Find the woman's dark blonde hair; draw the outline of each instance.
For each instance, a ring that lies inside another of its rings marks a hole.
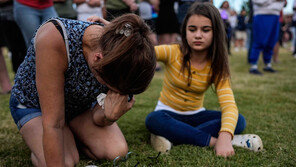
[[[230,73],[228,63],[228,55],[226,47],[226,34],[225,30],[224,25],[219,12],[217,8],[210,3],[202,3],[196,2],[191,5],[183,22],[181,30],[182,43],[181,44],[181,51],[184,56],[182,64],[182,68],[183,74],[186,69],[189,75],[188,80],[188,86],[190,86],[192,77],[191,70],[191,61],[190,63],[191,55],[191,49],[187,42],[186,35],[187,22],[192,15],[201,15],[211,20],[212,26],[213,35],[213,39],[212,43],[209,48],[207,58],[211,63],[211,73],[212,75],[209,82],[210,84],[212,83],[217,84],[224,79],[230,78]]]
[[[149,28],[140,17],[134,14],[127,14],[114,19],[114,20],[104,27],[103,33],[99,41],[99,46],[101,49],[103,57],[100,61],[96,68],[98,75],[108,84],[113,87],[118,89],[122,94],[137,94],[141,93],[146,90],[154,75],[156,63],[156,59],[153,46],[151,41],[148,36],[151,32]],[[121,30],[126,30],[127,24],[130,31],[130,35],[120,33]]]

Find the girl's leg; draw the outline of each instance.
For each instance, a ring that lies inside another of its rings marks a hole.
[[[194,126],[198,129],[207,133],[211,134],[212,137],[218,137],[218,134],[221,128],[221,113],[222,112],[218,111],[207,110],[199,113],[200,121],[202,123],[198,124],[200,125]],[[234,134],[240,134],[245,129],[246,125],[246,121],[244,117],[240,114],[239,115],[236,127]]]
[[[128,148],[127,143],[121,131],[116,123],[109,126],[100,127],[94,124],[92,117],[92,112],[89,110],[72,119],[70,123],[70,127],[75,136],[79,141],[82,145],[82,149],[90,158],[97,159],[105,159],[112,160],[118,156],[124,156],[128,153]]]
[[[189,144],[201,146],[208,146],[211,138],[211,135],[198,129],[193,126],[185,122],[190,122],[195,120],[191,116],[185,115],[181,115],[166,111],[160,110],[162,111],[158,111],[150,113],[146,118],[146,126],[148,130],[152,133],[156,135],[162,136],[169,140],[170,141],[175,144]]]
[[[210,141],[211,137],[217,137],[221,127],[221,112],[208,110],[192,115],[180,115],[167,111],[159,111],[153,112],[148,115],[146,119],[146,126],[151,133],[162,136],[169,140],[175,144],[191,144],[201,146],[208,146]],[[244,130],[246,126],[246,122],[243,116],[239,114],[238,122],[235,130],[235,134],[239,134]]]

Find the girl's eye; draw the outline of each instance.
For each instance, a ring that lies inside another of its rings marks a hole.
[[[207,32],[211,31],[211,29],[205,29],[202,31]]]
[[[194,29],[188,29],[190,32],[194,32],[196,30]]]

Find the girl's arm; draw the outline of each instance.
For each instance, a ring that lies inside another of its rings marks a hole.
[[[216,87],[217,94],[219,101],[222,114],[221,119],[221,127],[217,141],[215,146],[216,154],[219,155],[226,157],[234,154],[234,150],[232,146],[231,142],[237,122],[238,116],[238,111],[232,90],[230,86],[230,82],[231,81],[227,80],[224,82],[220,82]]]
[[[65,161],[63,143],[63,128],[65,124],[65,119],[64,112],[65,114],[64,95],[64,72],[66,71],[68,62],[67,57],[65,45],[61,35],[52,23],[47,23],[39,29],[36,38],[36,82],[42,114],[43,136],[43,149],[46,162],[48,167],[53,166],[65,166]]]
[[[169,62],[171,62],[176,56],[180,51],[178,45],[159,45],[154,47],[157,60],[158,61],[160,61],[164,63],[165,64],[169,64]]]

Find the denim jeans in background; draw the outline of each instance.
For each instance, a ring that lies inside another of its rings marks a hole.
[[[27,49],[33,36],[37,28],[44,22],[48,19],[52,17],[56,17],[58,16],[53,6],[43,9],[36,9],[19,3],[15,0],[14,3],[14,17],[16,22],[21,30],[22,33],[27,47]]]
[[[188,1],[190,2],[183,2],[183,3],[181,2],[179,3],[178,12],[177,16],[179,24],[182,25],[184,19],[187,13],[187,11],[192,4],[194,2]]]
[[[152,133],[156,135],[163,136],[171,142],[176,145],[181,144],[187,144],[201,146],[209,146],[210,141],[211,137],[217,137],[221,127],[221,112],[217,111],[206,110],[192,115],[183,115],[164,110],[158,110],[160,111],[155,111],[149,114],[146,118],[146,126],[148,130]],[[237,125],[234,133],[237,134],[241,133],[246,127],[246,122],[244,117],[240,113],[239,115]]]
[[[256,15],[253,17],[252,32],[252,42],[250,55],[249,60],[250,64],[255,65],[257,65],[258,60],[261,52],[263,52],[263,59],[265,64],[267,64],[271,63],[271,61],[273,53],[273,49],[278,40],[280,24],[279,19],[279,15]]]

